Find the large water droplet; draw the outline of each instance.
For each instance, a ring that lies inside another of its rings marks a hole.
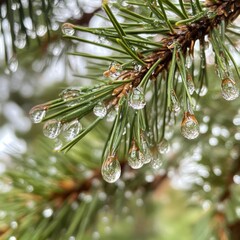
[[[101,171],[103,178],[106,182],[112,183],[116,182],[119,178],[121,174],[121,168],[120,164],[118,160],[115,156],[108,156],[108,158],[103,162],[102,166]]]
[[[9,59],[8,63],[8,67],[11,72],[16,72],[18,68],[18,61],[16,57],[17,56],[13,56],[13,57]]]
[[[65,23],[63,24],[61,30],[62,28],[62,33],[66,35],[70,36],[74,35],[75,32],[74,25],[70,23]]]
[[[33,123],[40,123],[42,121],[46,114],[46,108],[43,106],[39,106],[41,105],[37,106],[36,106],[31,109],[29,113],[30,119],[31,119]]]
[[[169,142],[165,139],[164,139],[159,143],[158,148],[159,153],[164,154],[168,153],[170,149],[170,147]]]
[[[130,151],[129,154],[128,159],[128,163],[130,167],[134,169],[138,169],[142,167],[143,165],[142,159],[140,158],[143,158],[142,154],[138,154],[140,153],[137,149],[133,147]]]
[[[105,105],[104,104],[100,102],[100,103],[97,104],[93,109],[94,116],[95,115],[98,117],[103,118],[105,117],[107,113],[107,109]]]
[[[48,121],[44,124],[43,129],[43,134],[47,137],[51,139],[54,139],[55,138],[60,134],[61,130],[61,122],[54,119],[52,119]]]
[[[141,88],[135,88],[130,96],[129,100],[129,104],[133,109],[138,110],[142,109],[144,108],[146,104],[145,97]]]
[[[194,139],[198,137],[200,132],[199,127],[198,121],[196,120],[195,116],[189,113],[190,112],[185,112],[184,115],[181,125],[181,132],[184,137],[188,139]]]
[[[175,91],[173,90],[171,90],[171,96],[170,94],[171,100],[171,110],[176,113],[178,113],[180,110],[181,109],[180,104],[176,95]]]
[[[235,84],[235,83],[232,79],[228,78],[226,78],[222,80],[221,88],[222,92],[222,95],[224,99],[230,101],[234,100],[239,97],[239,90]]]
[[[75,120],[69,123],[66,123],[64,127],[63,135],[67,141],[70,141],[74,139],[79,133],[82,129],[82,125],[81,124],[78,120]]]

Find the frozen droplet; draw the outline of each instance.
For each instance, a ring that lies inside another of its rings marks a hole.
[[[105,159],[102,165],[101,172],[103,179],[107,182],[112,183],[116,182],[119,178],[121,174],[121,168],[120,164],[118,160],[115,156],[110,155],[110,156],[107,157],[107,159]]]
[[[72,88],[68,88],[64,90],[59,94],[59,95],[64,102],[66,102],[67,106],[73,106],[79,103],[79,98],[78,98],[80,95],[80,91],[76,89]]]
[[[58,138],[55,138],[54,141],[54,149],[55,151],[59,151],[62,147],[63,146],[63,142]]]
[[[222,92],[222,95],[224,99],[230,101],[234,100],[239,97],[239,90],[236,85],[234,81],[233,80],[229,78],[226,78],[222,80],[221,88]]]
[[[61,126],[62,126],[61,122],[54,119],[52,119],[48,121],[44,124],[43,129],[43,134],[47,137],[51,139],[54,139],[60,134],[61,130]]]
[[[75,120],[69,123],[66,123],[64,127],[63,134],[64,138],[68,141],[70,141],[74,139],[79,133],[82,129],[82,125],[81,124],[78,120]]]
[[[171,96],[170,94],[171,102],[171,110],[176,113],[178,113],[180,110],[181,109],[180,104],[176,95],[175,91],[173,90],[171,90]]]
[[[31,119],[33,123],[40,123],[42,121],[46,114],[46,107],[39,105],[34,107],[30,110],[29,114],[30,118]]]
[[[99,102],[93,109],[94,116],[95,115],[98,117],[103,118],[105,117],[107,113],[107,109],[105,105],[101,102]]]
[[[181,132],[184,137],[188,139],[194,139],[198,137],[200,132],[198,121],[196,119],[194,115],[189,113],[190,112],[185,112],[184,115],[181,125]]]
[[[53,209],[49,208],[47,208],[43,210],[42,215],[46,218],[47,218],[51,217],[53,213]]]
[[[107,115],[106,121],[107,120],[109,122],[113,122],[114,121],[117,114],[117,112],[115,108],[113,108]]]
[[[16,57],[17,56],[13,56],[13,57],[9,59],[8,63],[8,67],[11,72],[16,72],[18,68],[18,61]]]
[[[169,142],[165,139],[164,139],[159,143],[158,148],[159,153],[164,154],[168,153],[170,149],[170,147]]]
[[[145,97],[143,93],[141,88],[135,88],[130,96],[129,100],[129,104],[133,109],[138,110],[142,109],[144,108],[146,104]]]
[[[135,148],[133,147],[130,151],[128,158],[128,163],[130,167],[134,169],[138,169],[142,167],[143,166],[143,162],[140,160],[142,160],[141,158],[141,154],[139,157],[139,151]]]
[[[191,96],[193,94],[195,90],[195,86],[191,75],[189,74],[188,73],[187,82],[187,87],[190,94]]]
[[[74,25],[70,23],[65,23],[63,24],[61,30],[62,28],[62,33],[66,35],[70,36],[74,35],[75,32]]]

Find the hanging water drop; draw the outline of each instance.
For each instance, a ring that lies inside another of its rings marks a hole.
[[[13,57],[9,59],[8,63],[8,67],[11,72],[16,72],[18,68],[18,61],[16,57],[17,56],[13,56]]]
[[[61,122],[54,119],[52,119],[48,121],[44,124],[43,129],[43,134],[47,137],[51,139],[54,139],[60,134],[61,130]]]
[[[135,88],[130,96],[129,100],[129,104],[133,109],[138,110],[143,109],[145,107],[146,103],[144,95],[141,88]]]
[[[184,137],[188,139],[194,139],[198,137],[200,132],[198,121],[196,119],[194,115],[189,113],[190,112],[185,112],[184,115],[181,125],[181,132]]]
[[[191,96],[193,94],[195,90],[195,86],[191,75],[189,74],[188,73],[187,80],[187,87],[190,94]]]
[[[152,168],[156,170],[161,168],[163,164],[163,160],[161,156],[162,155],[159,155],[156,151],[151,162],[151,164]]]
[[[40,106],[36,106],[31,109],[29,113],[30,117],[30,119],[31,119],[33,123],[40,123],[42,121],[46,114],[46,108],[44,106],[38,105]]]
[[[73,140],[79,133],[82,129],[82,125],[81,124],[78,120],[75,120],[69,123],[66,123],[65,127],[64,128],[63,135],[66,140],[69,141]]]
[[[198,90],[199,96],[205,96],[207,94],[208,90],[207,86],[206,85],[202,85],[200,89]]]
[[[121,174],[121,168],[120,164],[118,160],[115,155],[109,155],[106,160],[105,159],[102,165],[101,172],[103,179],[107,182],[112,183],[116,182],[119,178]]]
[[[70,23],[65,23],[63,24],[61,30],[62,28],[62,33],[69,36],[73,36],[75,32],[74,25]]]
[[[192,66],[193,60],[191,55],[189,54],[187,54],[186,59],[186,67],[189,68]]]
[[[180,104],[176,95],[175,91],[173,90],[171,90],[171,96],[170,94],[171,100],[171,110],[176,113],[178,113],[180,110],[181,109]]]
[[[168,153],[170,149],[170,146],[168,141],[164,138],[160,143],[159,142],[158,149],[159,153],[164,154]]]
[[[234,100],[239,97],[239,90],[236,85],[234,81],[233,80],[229,78],[226,78],[222,80],[221,89],[222,91],[222,95],[225,100],[230,101]]]
[[[94,116],[95,115],[98,117],[103,118],[105,117],[107,113],[107,109],[105,105],[101,102],[99,102],[93,109]]]
[[[143,163],[140,158],[141,157],[141,153],[139,157],[139,150],[136,149],[135,144],[130,150],[129,152],[128,161],[129,166],[134,169],[138,169],[142,167],[143,165]]]

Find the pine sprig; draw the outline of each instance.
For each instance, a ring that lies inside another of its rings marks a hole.
[[[165,127],[174,123],[179,111],[183,110],[181,128],[182,135],[188,139],[194,139],[199,136],[199,125],[194,113],[195,106],[194,99],[203,92],[208,84],[205,50],[210,42],[214,52],[218,75],[222,81],[221,86],[223,99],[234,100],[239,96],[239,91],[233,78],[231,63],[239,76],[238,67],[225,44],[226,26],[236,19],[240,12],[240,7],[237,0],[229,1],[206,1],[205,5],[198,1],[191,1],[187,4],[179,0],[179,6],[173,7],[169,1],[158,2],[144,1],[129,3],[127,9],[118,4],[113,5],[127,20],[123,23],[119,23],[106,0],[103,4],[103,8],[113,27],[105,28],[89,28],[76,26],[68,23],[64,24],[62,28],[66,38],[77,40],[92,44],[87,40],[72,35],[78,32],[88,32],[106,38],[112,45],[92,42],[95,45],[112,50],[114,54],[107,56],[98,56],[87,53],[74,52],[70,54],[106,62],[106,71],[96,79],[102,83],[97,85],[83,88],[71,88],[64,90],[56,101],[34,107],[30,112],[32,120],[36,123],[43,121],[47,121],[44,125],[44,134],[48,137],[54,139],[59,137],[69,142],[64,146],[58,148],[62,150],[69,150],[84,136],[94,128],[105,116],[114,121],[103,155],[103,163],[102,172],[104,179],[110,182],[116,181],[120,175],[121,169],[118,155],[128,158],[129,164],[132,168],[139,168],[144,164],[151,162],[155,165],[154,161],[156,152],[165,152],[168,148],[168,142],[165,135]],[[92,117],[92,111],[98,118],[83,129],[80,121],[87,116]],[[200,44],[200,61],[195,60],[196,44],[198,40]],[[165,35],[160,41],[156,41],[149,33],[160,33]],[[145,96],[148,90],[151,94],[150,99],[155,97],[155,101],[146,101]],[[193,75],[193,71],[199,69],[198,81]],[[135,12],[132,7],[138,7],[143,16]],[[162,117],[156,121],[156,111]],[[171,11],[172,15],[167,16],[166,10]],[[137,23],[139,30],[134,29]],[[112,62],[108,68],[108,62]],[[141,36],[147,34],[146,38]],[[207,36],[209,42],[205,41]]]

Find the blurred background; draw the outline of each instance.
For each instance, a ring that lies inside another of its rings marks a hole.
[[[141,190],[134,194],[129,191],[122,192],[129,204],[121,207],[121,215],[109,210],[107,205],[98,215],[98,223],[96,228],[91,234],[91,239],[147,239],[152,240],[197,239],[202,240],[227,239],[227,233],[231,233],[234,239],[240,239],[240,107],[239,100],[232,102],[226,102],[221,98],[220,89],[220,83],[216,84],[216,75],[212,59],[211,46],[207,53],[208,58],[210,83],[204,97],[198,103],[197,113],[200,124],[201,137],[197,140],[192,142],[183,139],[178,132],[172,140],[173,131],[169,128],[168,135],[171,140],[171,151],[165,158],[169,160],[168,171],[161,169],[156,172],[147,171],[144,178],[147,183],[153,182],[155,177],[160,175],[163,179],[146,198]],[[87,26],[107,26],[109,23],[93,14],[101,11],[101,1],[95,0],[60,0],[48,1],[8,0],[0,2],[1,21],[0,30],[0,157],[0,174],[3,174],[11,163],[11,159],[15,156],[41,151],[33,142],[42,136],[42,128],[39,124],[33,127],[27,113],[33,106],[47,101],[57,97],[62,90],[69,86],[90,85],[90,81],[75,76],[85,73],[86,62],[84,58],[69,57],[66,53],[72,49],[82,50],[96,54],[104,54],[102,49],[90,48],[85,44],[73,43],[62,38],[61,24],[65,22]],[[104,41],[97,37],[85,33],[80,36],[96,41]],[[239,53],[233,51],[235,60],[240,64]],[[236,38],[236,45],[239,49],[239,42]],[[119,180],[119,186],[125,184]],[[52,152],[50,156],[57,156]]]

